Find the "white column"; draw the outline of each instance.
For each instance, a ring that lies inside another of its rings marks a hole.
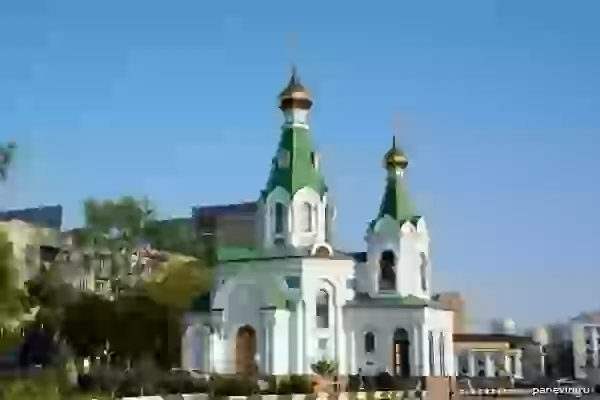
[[[274,359],[274,351],[273,353],[274,345],[274,309],[261,309],[261,325],[263,330],[264,344],[263,350],[263,354],[261,354],[261,360],[263,360],[264,370],[265,374],[269,374],[273,373]]]
[[[523,377],[522,372],[522,352],[520,351],[518,351],[515,358],[515,376],[519,378],[521,378]]]
[[[296,307],[296,310],[294,316],[296,322],[295,337],[295,345],[296,363],[294,371],[298,374],[304,374],[304,350],[303,346],[304,342],[303,335],[304,330],[303,326],[302,313],[302,302],[299,302]]]
[[[297,339],[299,330],[298,311],[296,307],[295,309],[291,311],[289,325],[289,355],[288,360],[289,364],[288,368],[290,372],[294,374],[299,373],[298,368],[298,341]]]
[[[411,348],[410,361],[411,359],[411,376],[424,376],[423,365],[424,362],[422,357],[423,355],[419,348],[422,344],[422,338],[419,332],[419,328],[415,326],[413,328],[410,342]]]
[[[339,371],[340,375],[345,375],[347,371],[346,370],[346,359],[347,353],[344,351],[345,347],[345,337],[343,327],[343,320],[342,309],[341,305],[336,302],[335,307],[335,356],[339,367]]]
[[[193,339],[195,330],[193,325],[187,325],[184,329],[184,333],[181,339],[182,340],[181,349],[181,365],[182,369],[188,370],[194,368],[192,367],[194,355]]]
[[[312,325],[308,318],[308,304],[312,304],[314,310],[314,303],[306,303],[303,299],[302,304],[302,332],[303,348],[302,361],[303,369],[304,373],[308,373],[311,371],[310,362],[311,362],[310,357],[312,353],[311,349],[309,349],[308,339],[310,330]]]
[[[486,377],[493,377],[494,375],[493,371],[492,358],[490,353],[486,352],[485,355],[485,373]]]
[[[265,373],[269,374],[272,373],[273,367],[273,353],[272,349],[273,345],[273,325],[265,321],[266,324],[263,326],[264,342],[264,352],[263,356],[264,360],[264,365]]]
[[[513,369],[515,368],[512,365],[510,355],[506,354],[504,356],[504,368],[507,374],[508,373],[509,375],[513,375],[514,373]]]
[[[356,335],[354,329],[353,329],[349,331],[349,337],[347,343],[349,349],[350,359],[350,372],[355,375],[358,371],[357,359],[356,348]]]
[[[454,354],[454,346],[451,334],[443,334],[444,344],[444,350],[445,354],[443,355],[445,358],[446,376],[456,376],[457,372],[456,364],[452,362],[455,359]]]
[[[469,350],[467,354],[468,354],[468,374],[471,378],[478,375],[478,371],[476,371],[475,358],[475,356],[473,352]]]
[[[543,375],[545,375],[545,363],[546,355],[543,351],[543,349],[541,345],[540,348],[540,373]]]
[[[220,331],[215,330],[210,334],[211,350],[211,356],[212,372],[217,373],[221,373],[225,372],[226,367],[225,363],[227,355],[223,353],[225,349],[224,346],[225,339]]]

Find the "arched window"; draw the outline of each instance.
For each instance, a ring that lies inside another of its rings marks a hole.
[[[439,338],[439,344],[440,364],[440,376],[446,376],[445,355],[445,342],[444,333],[440,331]]]
[[[434,335],[432,331],[429,331],[428,334],[429,356],[429,376],[435,376],[436,367],[435,358],[435,350]]]
[[[364,337],[364,341],[365,353],[374,353],[375,351],[375,334],[372,332],[367,332]]]
[[[396,289],[396,257],[393,251],[387,250],[382,253],[380,260],[380,268],[379,291],[390,291]]]
[[[408,332],[403,328],[399,328],[394,331],[393,340],[393,355],[394,375],[407,377],[410,376],[410,342]]]
[[[313,207],[310,203],[306,202],[302,204],[301,221],[302,231],[307,232],[312,232],[313,230]]]
[[[421,287],[423,291],[427,291],[428,286],[427,281],[427,273],[428,261],[426,256],[424,253],[420,253],[421,261],[420,269],[421,281]]]
[[[329,295],[326,290],[320,289],[317,294],[316,301],[316,322],[317,328],[329,328]]]
[[[275,234],[280,234],[284,232],[285,221],[286,213],[286,206],[282,203],[277,202],[279,203],[275,203],[275,210],[274,214],[275,222],[274,221]]]

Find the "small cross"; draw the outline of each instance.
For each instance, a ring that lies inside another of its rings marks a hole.
[[[292,69],[292,73],[295,74],[296,66],[295,59],[296,43],[296,37],[294,33],[289,33],[287,43],[288,41],[288,48],[290,52],[291,63]]]
[[[393,148],[396,148],[398,140],[397,140],[401,127],[401,118],[399,114],[400,113],[394,113],[392,130],[393,136]]]

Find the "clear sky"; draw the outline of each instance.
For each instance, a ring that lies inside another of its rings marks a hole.
[[[81,223],[81,199],[116,197],[123,194],[148,195],[165,216],[189,216],[190,206],[256,199],[265,182],[278,139],[282,119],[275,98],[288,79],[290,60],[296,58],[303,81],[314,93],[313,132],[338,209],[338,246],[361,251],[366,223],[375,216],[385,180],[380,158],[390,145],[394,112],[404,119],[399,136],[411,159],[408,176],[414,201],[428,221],[432,236],[434,274],[437,288],[464,290],[474,321],[511,316],[524,325],[557,320],[598,306],[600,198],[600,31],[600,2],[593,0],[463,1],[284,1],[117,0],[32,0],[0,2],[0,138],[15,139],[21,147],[13,181],[2,191],[2,207],[20,207],[60,203],[66,208],[66,226]],[[285,41],[292,32],[296,37],[296,51],[290,52]]]

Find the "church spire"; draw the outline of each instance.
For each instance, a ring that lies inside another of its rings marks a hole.
[[[279,96],[279,107],[283,112],[285,119],[285,125],[295,125],[308,126],[307,116],[309,111],[313,104],[309,91],[302,84],[295,64],[293,64],[290,79],[286,87],[281,92]]]
[[[379,220],[387,215],[400,223],[405,221],[414,219],[416,216],[412,203],[410,200],[408,191],[404,177],[404,172],[408,165],[408,158],[403,150],[398,145],[395,133],[392,138],[392,146],[385,154],[383,160],[383,165],[387,172],[386,184],[377,218],[373,221],[372,226]]]

